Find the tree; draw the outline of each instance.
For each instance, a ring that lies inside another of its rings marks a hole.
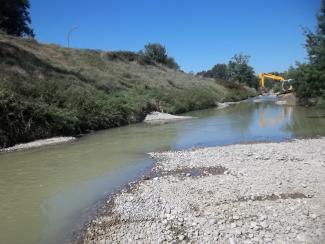
[[[294,78],[297,82],[295,87],[296,91],[296,94],[300,102],[304,104],[316,104],[320,105],[325,106],[325,0],[323,0],[317,19],[318,24],[315,33],[309,30],[305,30],[306,40],[305,46],[308,54],[309,63],[297,64],[297,68],[295,70],[291,69],[288,73],[289,78]]]
[[[164,65],[168,67],[169,68],[178,70],[181,68],[180,67],[177,63],[173,57],[169,57],[166,49],[163,45],[156,43],[150,43],[146,45],[145,44],[144,50],[139,52],[139,62],[142,64],[152,65],[156,62]]]
[[[214,78],[227,80],[228,76],[228,68],[226,64],[217,64],[208,72],[210,76]]]
[[[167,57],[168,57],[166,49],[163,45],[156,43],[150,43],[146,45],[145,44],[144,51],[144,55],[145,55],[149,57],[155,61],[159,63],[166,63]]]
[[[213,66],[212,69],[205,71],[198,72],[197,75],[199,75],[205,77],[219,79],[227,80],[228,78],[228,68],[226,64],[217,64]]]
[[[257,87],[257,83],[258,83],[253,67],[252,67],[248,65],[250,57],[250,56],[242,54],[237,54],[229,61],[228,66],[228,72],[229,80],[234,81],[236,81],[240,83],[246,84],[252,87]]]
[[[309,30],[305,30],[306,39],[306,43],[305,46],[307,50],[308,55],[310,64],[320,66],[324,68],[325,62],[325,0],[323,0],[321,8],[319,13],[317,17],[318,23],[317,28],[315,33]]]
[[[19,36],[29,36],[34,37],[34,33],[30,26],[31,22],[29,11],[30,5],[28,0],[0,0],[0,30],[1,30],[10,35]]]

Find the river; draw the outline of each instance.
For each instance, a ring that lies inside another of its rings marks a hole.
[[[325,111],[312,108],[281,106],[271,100],[260,103],[245,102],[222,109],[212,109],[192,112],[188,114],[199,118],[158,125],[151,125],[143,123],[97,132],[83,137],[71,143],[45,147],[24,151],[0,154],[0,243],[12,244],[49,243],[62,243],[68,240],[73,230],[77,229],[87,217],[98,201],[108,194],[122,187],[130,181],[135,179],[145,172],[149,170],[153,163],[146,153],[153,151],[180,149],[195,147],[222,145],[260,141],[280,141],[295,138],[325,136]]]

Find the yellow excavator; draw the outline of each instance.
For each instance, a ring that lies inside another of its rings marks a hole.
[[[275,80],[280,81],[282,85],[282,89],[283,91],[292,90],[292,86],[291,85],[289,89],[285,89],[284,87],[284,83],[287,82],[293,81],[291,80],[293,79],[289,79],[287,80],[280,76],[268,73],[262,73],[260,74],[259,75],[259,84],[261,89],[265,89],[265,78],[269,78]]]

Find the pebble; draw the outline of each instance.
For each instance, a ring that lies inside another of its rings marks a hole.
[[[181,242],[182,241],[185,239],[185,236],[183,235],[179,235],[178,238]]]
[[[231,223],[231,228],[235,228],[237,226],[236,223]]]
[[[209,224],[213,225],[217,223],[217,219],[213,218],[210,218],[212,219],[209,219]]]
[[[229,244],[236,244],[235,240],[233,238],[229,238]]]

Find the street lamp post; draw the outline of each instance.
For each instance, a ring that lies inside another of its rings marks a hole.
[[[73,28],[69,30],[67,38],[68,45],[68,49],[70,46],[70,37],[72,32],[78,28],[79,27],[73,27]]]

